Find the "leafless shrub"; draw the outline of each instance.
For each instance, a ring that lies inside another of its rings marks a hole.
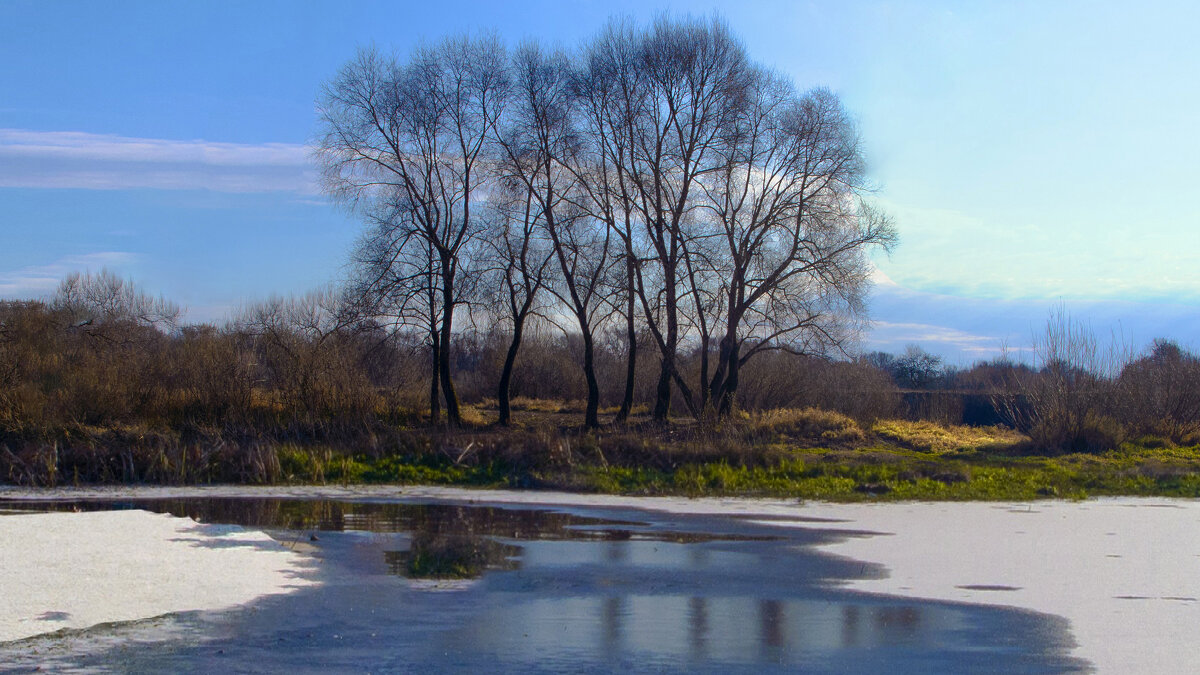
[[[351,328],[357,317],[347,312],[345,296],[333,288],[326,288],[298,298],[273,298],[247,308],[237,322],[239,329],[254,339],[262,382],[282,393],[285,407],[303,412],[309,422],[338,415],[362,418],[375,409],[377,402],[376,393],[358,362],[359,356]]]
[[[1062,306],[1052,311],[1043,334],[1034,338],[1034,350],[1039,370],[1011,368],[995,400],[1008,424],[1029,435],[1037,446],[1056,451],[1095,452],[1114,447],[1126,439],[1125,428],[1114,415],[1120,400],[1115,380],[1128,359],[1126,350],[1116,344],[1102,345],[1088,326],[1072,318]]]

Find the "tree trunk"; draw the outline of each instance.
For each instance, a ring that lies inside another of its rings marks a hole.
[[[727,381],[727,375],[729,368],[729,362],[732,340],[728,334],[723,337],[718,346],[718,355],[716,367],[709,385],[709,393],[712,406],[720,411]]]
[[[629,418],[633,404],[636,370],[637,346],[637,339],[634,288],[634,278],[633,263],[631,259],[627,263],[627,336],[628,350],[625,389],[620,408],[614,422],[623,423]]]
[[[599,388],[594,365],[594,346],[593,337],[590,330],[584,330],[583,334],[584,352],[584,370],[588,393],[585,415],[585,427],[592,429],[599,427],[598,415],[599,401]]]
[[[446,403],[447,425],[454,427],[461,426],[461,416],[459,403],[451,376],[450,359],[450,347],[451,341],[454,300],[452,273],[443,273],[443,315],[441,329],[441,342],[439,352],[439,372],[443,394]],[[443,266],[448,265],[449,261],[443,260]]]
[[[735,339],[730,348],[730,355],[727,375],[720,400],[717,404],[719,414],[723,416],[730,414],[733,410],[738,384],[740,365],[740,349]]]
[[[522,337],[523,327],[523,319],[514,321],[514,329],[511,342],[506,355],[499,381],[498,390],[499,417],[498,424],[502,426],[509,426],[511,420],[510,397],[510,386],[511,378]]]
[[[665,422],[669,419],[670,409],[671,389],[670,385],[672,368],[668,361],[668,356],[664,355],[661,363],[659,380],[657,385],[655,405],[653,412],[653,420],[657,422]]]
[[[653,418],[657,422],[665,422],[669,419],[671,400],[671,379],[674,372],[678,338],[678,327],[677,314],[678,302],[675,279],[675,269],[673,265],[664,270],[666,303],[665,309],[667,325],[667,331],[664,342],[660,374],[657,390]]]
[[[437,330],[431,330],[431,342],[430,351],[431,355],[430,368],[430,423],[433,427],[439,424],[441,415],[439,384],[440,348],[439,349],[440,338]]]
[[[736,300],[732,292],[729,301],[731,307],[724,335],[719,343],[717,365],[709,386],[710,403],[716,410],[719,416],[727,415],[731,411],[732,397],[737,387],[740,348],[736,335],[737,329],[744,314],[737,309]],[[736,278],[741,279],[739,274]]]

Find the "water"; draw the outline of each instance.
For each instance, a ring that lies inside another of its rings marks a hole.
[[[628,509],[572,508],[543,509],[440,503],[353,502],[247,498],[27,504],[36,509],[141,508],[200,520],[261,528],[286,545],[310,551],[318,560],[322,585],[287,596],[271,597],[232,612],[185,615],[0,645],[0,661],[19,669],[29,666],[145,672],[595,672],[630,671],[653,672],[1074,672],[1085,666],[1065,655],[1070,643],[1065,620],[1023,611],[863,595],[839,589],[835,580],[883,574],[880,568],[816,553],[811,545],[839,534],[757,525],[731,518],[654,514]]]

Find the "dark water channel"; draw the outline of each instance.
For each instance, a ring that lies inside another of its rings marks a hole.
[[[99,627],[71,635],[0,645],[0,660],[17,669],[48,663],[55,669],[79,668],[136,672],[677,672],[1075,672],[1085,665],[1066,656],[1070,641],[1065,620],[1022,611],[872,596],[837,589],[836,580],[883,574],[880,568],[821,554],[810,546],[841,534],[757,525],[733,518],[686,516],[600,508],[523,508],[447,503],[359,502],[208,498],[204,499],[64,502],[4,506],[42,510],[135,508],[263,529],[287,546],[310,552],[318,561],[313,573],[323,584],[286,596],[269,597],[238,611],[178,616],[160,639],[122,639],[120,627]]]

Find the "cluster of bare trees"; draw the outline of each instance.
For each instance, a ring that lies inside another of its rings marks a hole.
[[[754,63],[721,21],[661,19],[646,28],[613,22],[578,52],[567,53],[526,43],[510,54],[495,38],[454,38],[399,59],[365,49],[328,84],[322,97],[320,158],[328,191],[370,223],[357,255],[356,300],[365,315],[425,334],[430,357],[430,409],[436,422],[443,401],[451,425],[461,420],[449,348],[464,319],[507,325],[511,339],[498,389],[502,424],[509,420],[508,384],[529,320],[553,323],[579,336],[587,399],[585,424],[596,427],[601,393],[594,361],[597,335],[621,325],[627,341],[626,384],[617,419],[625,419],[633,405],[638,336],[649,335],[660,366],[652,409],[655,420],[665,420],[676,395],[693,415],[731,410],[746,362],[771,349],[812,354],[843,350],[862,323],[871,249],[893,244],[891,222],[864,202],[864,166],[854,125],[834,95],[823,88],[801,93],[786,79]],[[698,373],[680,367],[682,351],[699,353]]]

